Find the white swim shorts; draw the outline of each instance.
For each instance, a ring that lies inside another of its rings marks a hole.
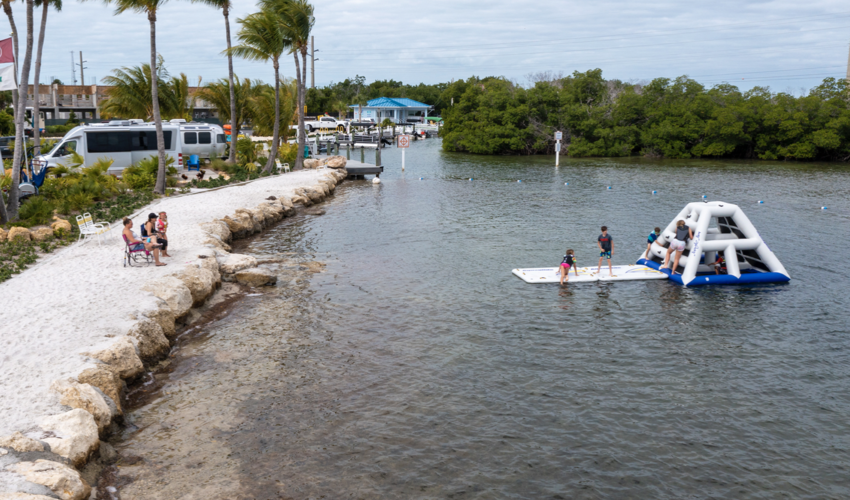
[[[670,247],[675,251],[684,251],[686,245],[683,241],[676,239],[675,239],[671,242]]]

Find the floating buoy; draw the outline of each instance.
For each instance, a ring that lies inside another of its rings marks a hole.
[[[469,181],[473,181],[473,178],[469,178]]]
[[[702,198],[705,199],[708,197],[706,195],[702,195]]]
[[[519,183],[523,182],[521,180],[517,180],[518,184]]]
[[[654,190],[653,189],[652,194],[657,194],[657,192],[658,191]]]
[[[423,180],[423,177],[420,177],[419,180]]]
[[[564,185],[569,185],[569,183],[567,182],[565,182]]]
[[[760,200],[759,199],[758,204],[763,204],[764,202]]]
[[[825,206],[821,207],[822,210],[826,210],[829,209]]]
[[[377,177],[375,177],[372,181],[373,184],[380,184],[381,182],[381,180]]]
[[[610,186],[608,186],[607,189],[610,190],[613,188]]]

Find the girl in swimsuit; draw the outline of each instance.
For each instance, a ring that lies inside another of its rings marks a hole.
[[[574,251],[571,249],[567,249],[563,260],[559,267],[560,272],[561,276],[560,280],[560,284],[563,285],[565,281],[569,281],[568,274],[570,268],[572,267],[574,270],[575,276],[578,276],[577,269],[575,265],[575,260]]]

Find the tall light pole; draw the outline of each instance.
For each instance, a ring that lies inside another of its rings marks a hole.
[[[312,35],[310,40],[311,50],[311,88],[315,88],[315,54],[318,50],[315,47],[314,37]]]
[[[83,61],[83,54],[81,50],[79,54],[80,63],[79,63],[81,79],[81,85],[85,85],[84,73],[84,69],[88,68],[84,67],[84,63],[88,61]]]

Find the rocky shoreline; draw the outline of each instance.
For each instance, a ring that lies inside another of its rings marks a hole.
[[[134,322],[124,335],[116,336],[108,348],[82,354],[94,364],[74,377],[55,380],[50,388],[60,399],[60,403],[71,410],[39,419],[37,431],[0,436],[0,469],[14,473],[20,478],[19,484],[12,484],[12,491],[0,492],[0,500],[45,500],[49,499],[80,500],[92,497],[92,489],[79,471],[102,451],[109,453],[110,446],[100,441],[118,430],[123,417],[122,401],[128,384],[135,382],[168,354],[172,348],[179,326],[185,324],[216,292],[223,282],[237,282],[250,286],[273,285],[277,279],[274,273],[260,266],[254,257],[232,253],[231,242],[259,233],[295,213],[297,204],[308,206],[324,201],[347,176],[345,169],[330,169],[314,186],[294,188],[294,196],[272,196],[252,209],[239,208],[232,215],[199,224],[206,237],[196,255],[177,272],[145,281],[141,289],[155,297],[133,317]]]

